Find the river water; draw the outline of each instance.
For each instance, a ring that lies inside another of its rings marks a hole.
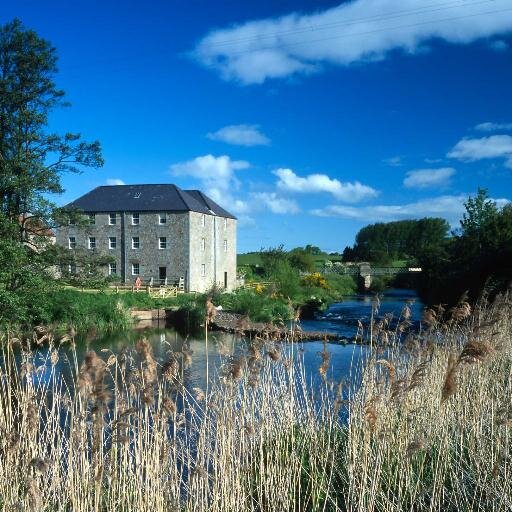
[[[95,339],[78,339],[76,345],[76,354],[79,365],[88,350],[94,350],[106,360],[111,354],[118,354],[125,348],[131,348],[142,337],[147,338],[152,345],[156,359],[162,361],[167,360],[169,351],[181,351],[185,343],[193,353],[193,363],[184,372],[185,385],[190,388],[197,387],[204,388],[206,384],[206,367],[208,361],[209,377],[215,378],[227,355],[234,355],[243,349],[244,341],[232,334],[218,333],[209,333],[207,344],[204,336],[185,338],[172,329],[154,329],[136,330],[101,336]],[[370,320],[372,297],[367,295],[357,295],[346,298],[343,302],[335,303],[313,320],[303,320],[300,327],[305,331],[322,331],[336,333],[352,339],[357,329],[358,319],[365,325]],[[350,344],[346,345],[328,344],[327,349],[330,355],[327,377],[331,380],[354,379],[350,372],[358,367],[369,351],[365,345]],[[411,310],[413,323],[419,321],[423,306],[415,294],[409,290],[390,289],[382,295],[378,313],[379,317],[392,312],[397,318],[406,302]],[[318,369],[322,361],[320,354],[324,347],[321,342],[312,341],[298,344],[285,344],[279,348],[289,355],[294,351],[303,358],[307,378],[312,380],[319,379]],[[70,361],[74,356],[67,343],[59,348],[59,360],[55,369],[67,382],[72,383],[74,371]],[[45,372],[50,379],[50,365],[41,364],[40,378],[45,379]],[[42,362],[48,361],[48,349],[41,348],[37,358]],[[220,346],[224,355],[218,354]]]

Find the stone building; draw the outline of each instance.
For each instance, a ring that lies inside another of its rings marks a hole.
[[[66,207],[81,210],[89,223],[85,226],[73,225],[60,226],[57,232],[57,243],[71,250],[81,248],[112,256],[115,260],[105,271],[120,278],[121,282],[134,283],[139,276],[144,284],[183,283],[185,290],[203,292],[215,284],[230,291],[236,286],[236,218],[198,190],[183,190],[172,184],[127,185],[100,186],[72,202]]]

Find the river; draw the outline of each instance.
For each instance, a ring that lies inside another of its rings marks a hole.
[[[172,329],[156,329],[152,328],[106,335],[93,339],[77,339],[76,348],[78,362],[82,361],[87,350],[94,350],[106,360],[111,354],[118,354],[126,347],[131,347],[143,336],[150,341],[157,360],[162,361],[167,360],[169,351],[181,351],[185,342],[193,353],[193,363],[184,372],[185,386],[205,388],[206,382],[206,365],[208,364],[210,378],[215,378],[221,366],[226,360],[226,354],[235,355],[243,349],[243,341],[231,334],[219,333],[209,333],[208,345],[203,337],[185,338]],[[303,320],[300,327],[305,331],[323,331],[332,332],[351,338],[355,335],[358,319],[365,325],[370,318],[372,297],[367,295],[355,295],[347,298],[343,301],[332,305],[313,320]],[[330,356],[327,377],[331,380],[351,379],[350,370],[358,367],[368,351],[367,346],[351,344],[346,345],[328,344],[327,349]],[[392,289],[387,291],[382,295],[378,313],[379,317],[389,313],[398,316],[406,302],[411,310],[413,324],[420,320],[423,306],[413,291]],[[318,369],[322,361],[320,355],[324,345],[320,342],[313,341],[294,345],[284,344],[279,349],[290,353],[296,350],[303,359],[307,377],[314,380],[319,378]],[[73,370],[70,361],[73,356],[68,344],[63,344],[59,349],[59,358],[55,370],[59,373],[70,383],[73,379]],[[51,365],[41,365],[40,379],[51,378]],[[41,348],[37,357],[41,362],[48,361],[48,348]],[[222,346],[224,355],[219,355],[219,346]]]

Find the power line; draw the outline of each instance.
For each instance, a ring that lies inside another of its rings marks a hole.
[[[241,55],[268,50],[282,49],[305,44],[310,44],[318,42],[341,39],[349,37],[354,37],[395,30],[436,23],[452,21],[491,14],[495,14],[512,11],[512,7],[508,9],[505,9],[476,13],[460,16],[425,21],[412,24],[399,25],[394,27],[389,27],[368,31],[346,34],[342,34],[335,36],[304,41],[298,41],[291,43],[274,45],[265,47],[243,50],[233,53],[229,53],[229,57],[235,57]]]
[[[418,14],[422,15],[461,7],[470,7],[478,5],[497,2],[494,0],[481,0],[470,2],[466,0],[451,0],[450,2],[438,3],[409,10],[397,11],[384,15],[377,15],[352,19],[343,21],[334,22],[311,26],[307,28],[303,28],[284,31],[278,31],[268,34],[264,34],[260,36],[254,36],[243,38],[234,38],[210,43],[208,46],[212,48],[220,46],[227,46],[235,44],[249,42],[278,37],[285,35],[292,35],[311,32],[312,31],[325,30],[336,27],[350,26],[372,21],[386,21]],[[430,8],[435,6],[435,10]]]

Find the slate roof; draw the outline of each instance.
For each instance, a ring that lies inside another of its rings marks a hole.
[[[182,212],[191,211],[235,219],[237,218],[221,207],[211,199],[198,190],[184,190],[172,184],[143,184],[139,185],[119,185],[99,186],[67,205],[66,208],[76,208],[87,213],[128,212],[165,212]]]

